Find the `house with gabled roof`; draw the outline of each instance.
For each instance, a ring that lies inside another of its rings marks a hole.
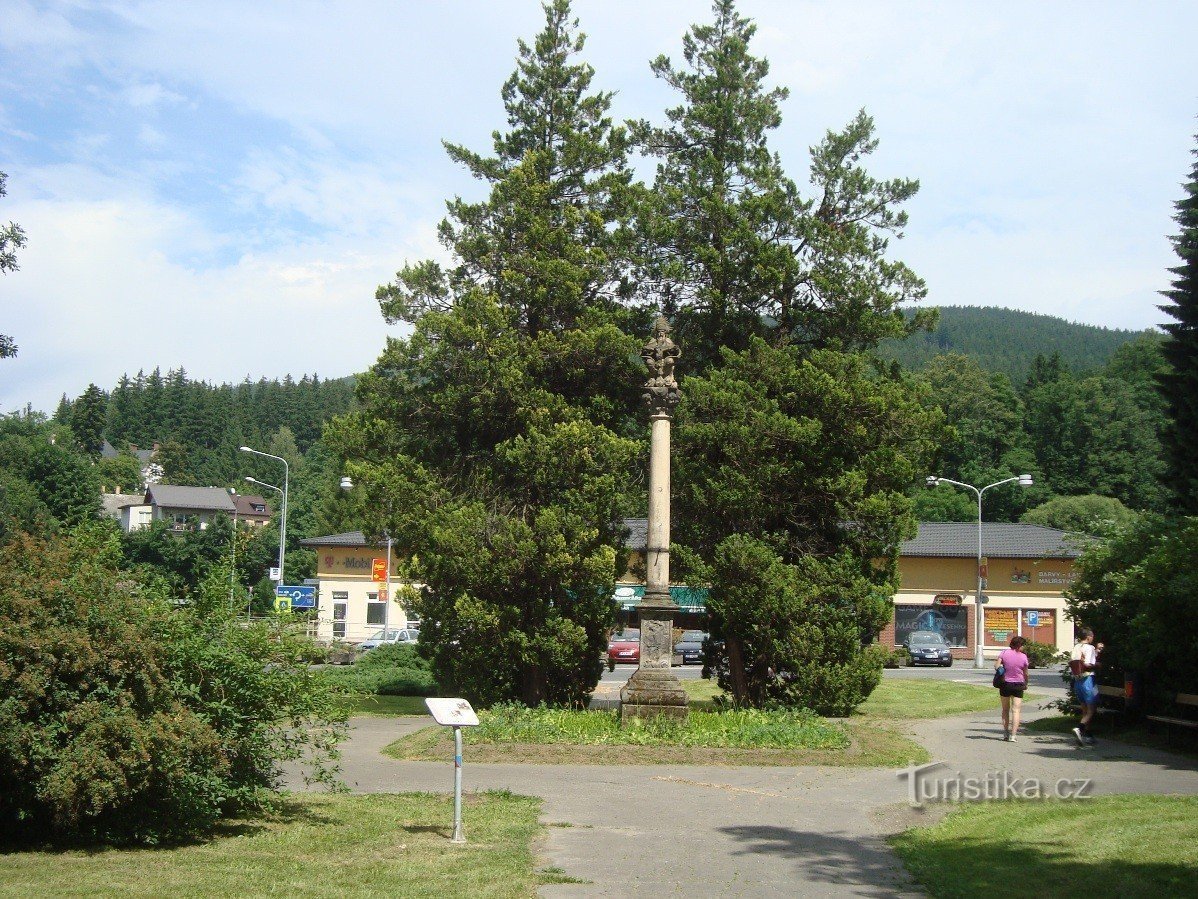
[[[176,531],[203,530],[219,515],[233,517],[236,507],[228,491],[223,488],[152,484],[147,489],[144,502],[149,506],[151,521],[168,521]]]

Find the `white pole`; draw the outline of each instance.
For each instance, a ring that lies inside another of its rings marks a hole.
[[[463,830],[461,815],[462,751],[462,743],[461,728],[454,726],[455,750],[454,799],[454,821],[451,842],[460,844],[466,842]]]
[[[386,547],[387,558],[386,559],[386,601],[384,607],[384,641],[389,640],[389,610],[392,599],[391,592],[391,569],[392,539],[388,531],[386,536],[387,540]]]
[[[978,504],[977,543],[977,567],[976,571],[977,585],[975,612],[975,669],[982,669],[985,665],[983,652],[984,634],[982,557],[982,495],[986,487],[977,492]]]

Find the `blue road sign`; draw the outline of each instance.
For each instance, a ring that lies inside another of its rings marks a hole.
[[[276,589],[276,596],[289,598],[291,608],[314,608],[316,604],[316,587],[299,585],[294,586],[278,585]]]
[[[1027,625],[1034,628],[1038,627],[1039,619],[1038,611],[1028,611],[1026,614],[1026,621]]]

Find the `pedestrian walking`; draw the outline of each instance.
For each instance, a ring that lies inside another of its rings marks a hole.
[[[1077,642],[1072,651],[1070,661],[1070,668],[1074,695],[1081,708],[1080,724],[1072,730],[1080,747],[1093,746],[1096,742],[1090,730],[1090,724],[1097,710],[1099,695],[1095,674],[1100,667],[1099,654],[1103,647],[1102,643],[1095,644],[1094,632],[1089,627],[1081,627],[1077,634]]]
[[[1002,651],[995,668],[1002,671],[999,687],[1003,727],[1003,739],[1010,742],[1016,742],[1020,723],[1022,699],[1027,686],[1029,661],[1022,648],[1027,641],[1021,636],[1013,636],[1010,641],[1008,649]]]

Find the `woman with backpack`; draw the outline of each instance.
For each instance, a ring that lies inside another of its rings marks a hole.
[[[1020,723],[1022,698],[1027,687],[1029,660],[1022,648],[1026,641],[1022,636],[1015,636],[1010,639],[1009,647],[1000,654],[996,667],[996,684],[999,690],[1002,711],[1003,731],[1003,739],[1010,742],[1017,742],[1016,736]]]

